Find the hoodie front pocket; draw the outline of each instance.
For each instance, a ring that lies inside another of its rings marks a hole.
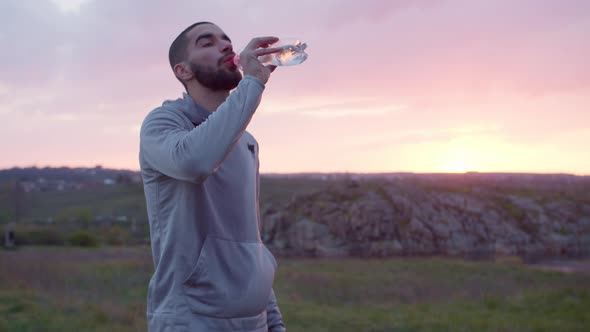
[[[276,261],[261,242],[237,242],[208,236],[205,241],[196,265],[192,273],[183,284],[185,294],[190,310],[201,315],[223,318],[249,317],[259,314],[264,311],[268,303],[276,269]]]

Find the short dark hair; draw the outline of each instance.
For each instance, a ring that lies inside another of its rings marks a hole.
[[[179,63],[185,60],[186,55],[187,51],[188,40],[185,35],[196,26],[203,24],[214,24],[210,22],[202,21],[203,22],[198,22],[191,25],[182,31],[175,39],[172,43],[169,49],[169,62],[172,69],[174,72],[174,66]],[[177,79],[181,82],[185,88],[187,88],[186,83],[178,78]]]

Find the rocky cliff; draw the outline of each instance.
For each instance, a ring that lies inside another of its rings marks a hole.
[[[530,260],[548,256],[584,256],[590,253],[590,182],[587,177],[503,175],[466,174],[462,175],[403,176],[399,178],[379,179],[358,177],[335,181],[323,190],[295,197],[285,206],[267,206],[263,209],[262,238],[272,250],[280,254],[316,256],[343,256],[444,255],[484,258],[499,255],[518,255]]]

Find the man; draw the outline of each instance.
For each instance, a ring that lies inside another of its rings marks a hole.
[[[260,240],[259,225],[259,176],[258,145],[254,137],[245,130],[260,102],[265,85],[275,67],[262,65],[256,58],[280,50],[268,46],[279,40],[274,37],[254,38],[239,55],[244,78],[233,62],[234,53],[230,39],[217,25],[201,21],[189,27],[179,35],[169,49],[170,64],[176,77],[187,88],[183,98],[166,102],[148,114],[142,125],[140,135],[140,164],[147,206],[155,271],[149,283],[147,311],[148,331],[256,331],[285,331],[272,286],[277,262]]]

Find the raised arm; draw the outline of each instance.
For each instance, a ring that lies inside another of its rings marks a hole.
[[[143,157],[150,167],[166,175],[176,179],[194,182],[201,182],[217,169],[245,130],[260,102],[264,86],[260,80],[250,76],[246,76],[228,97],[225,102],[202,123],[190,130],[186,130],[186,125],[181,115],[165,109],[159,109],[147,115],[140,132],[140,150]]]

